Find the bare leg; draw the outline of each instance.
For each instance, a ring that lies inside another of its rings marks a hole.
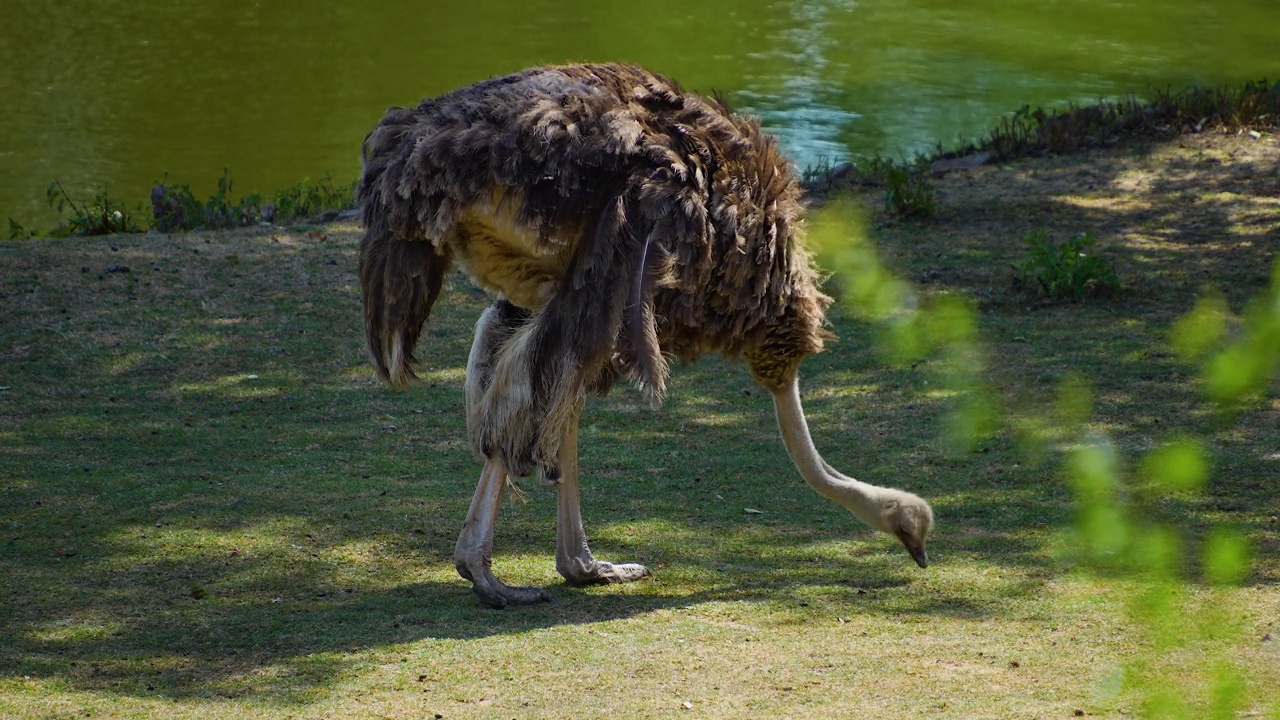
[[[557,537],[556,568],[569,584],[578,585],[615,582],[630,582],[650,575],[648,568],[638,564],[614,564],[596,560],[588,547],[582,521],[580,505],[577,438],[578,428],[576,417],[562,437],[559,452],[559,478],[552,479],[557,490]]]
[[[460,576],[473,582],[473,590],[483,604],[497,609],[510,605],[523,605],[552,600],[552,596],[545,590],[535,587],[514,587],[505,585],[494,576],[491,570],[493,539],[497,516],[508,473],[501,462],[490,459],[484,466],[462,530],[455,547],[455,564]]]

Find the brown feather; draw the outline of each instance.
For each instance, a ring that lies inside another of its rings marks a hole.
[[[481,82],[406,109],[392,108],[364,141],[364,171],[358,193],[367,229],[360,262],[369,345],[379,372],[394,382],[411,378],[412,349],[449,266],[454,260],[480,284],[527,311],[484,345],[485,386],[470,393],[477,445],[502,457],[517,475],[555,460],[559,436],[588,391],[604,392],[618,376],[630,377],[656,403],[662,400],[670,355],[689,361],[711,350],[746,360],[757,380],[773,388],[785,384],[802,358],[823,348],[826,298],[800,238],[800,193],[792,168],[755,119],[730,113],[723,101],[687,93],[669,79],[631,65],[573,65],[539,68]]]
[[[360,273],[364,305],[367,342],[375,366],[380,376],[392,385],[403,386],[415,378],[411,365],[416,361],[413,353],[421,330],[442,287],[444,275],[451,263],[449,246],[437,248],[424,243],[409,243],[396,240],[382,221],[367,228],[361,244]]]

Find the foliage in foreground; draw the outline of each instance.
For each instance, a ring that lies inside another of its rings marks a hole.
[[[1240,532],[1228,526],[1215,527],[1197,554],[1199,573],[1188,576],[1186,557],[1195,552],[1175,526],[1141,519],[1132,506],[1199,492],[1207,485],[1211,460],[1207,444],[1185,433],[1172,437],[1138,457],[1136,474],[1127,476],[1120,451],[1105,433],[1091,427],[1092,401],[1087,379],[1077,374],[1065,379],[1055,406],[1038,411],[1020,432],[1028,446],[1060,445],[1068,450],[1062,473],[1070,484],[1078,507],[1074,547],[1081,565],[1122,590],[1131,627],[1140,634],[1147,649],[1128,662],[1119,676],[1109,680],[1108,695],[1136,692],[1145,718],[1232,717],[1242,709],[1249,670],[1233,660],[1233,651],[1244,640],[1242,628],[1223,589],[1239,585],[1250,573],[1249,547]],[[980,380],[984,375],[976,315],[969,305],[944,296],[933,303],[923,303],[909,286],[881,265],[872,246],[860,237],[854,208],[837,204],[823,209],[813,224],[813,243],[845,287],[844,299],[868,318],[885,325],[884,344],[890,357],[914,361],[932,352],[949,356],[952,369],[939,383],[955,398],[949,423],[953,448],[969,449],[1004,425],[997,396]],[[1280,367],[1280,260],[1275,260],[1269,289],[1251,301],[1235,338],[1226,329],[1233,319],[1218,296],[1212,294],[1176,324],[1171,338],[1174,350],[1186,361],[1200,363],[1201,386],[1212,409],[1239,411],[1263,399]],[[1064,253],[1040,237],[1028,239],[1039,265],[1056,268],[1048,287],[1079,293],[1103,270],[1081,270],[1085,235]],[[1199,673],[1187,677],[1176,663],[1189,652],[1203,658]],[[1195,597],[1188,586],[1202,582],[1210,591]]]

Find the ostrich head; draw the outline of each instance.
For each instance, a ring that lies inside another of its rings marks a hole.
[[[880,512],[877,525],[881,530],[898,538],[904,545],[911,556],[920,567],[927,567],[928,561],[925,543],[934,522],[931,507],[925,500],[911,493],[894,489],[884,489],[880,499]]]

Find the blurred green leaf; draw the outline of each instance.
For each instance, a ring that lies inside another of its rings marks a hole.
[[[1201,442],[1191,437],[1182,437],[1171,441],[1149,452],[1143,460],[1141,466],[1142,477],[1152,486],[1166,492],[1197,491],[1203,488],[1208,480],[1209,464],[1207,454]]]
[[[1220,662],[1215,666],[1212,693],[1212,700],[1209,706],[1211,713],[1210,717],[1214,720],[1230,720],[1238,716],[1245,689],[1245,683],[1238,670],[1225,662]]]
[[[1078,512],[1077,526],[1086,558],[1092,562],[1107,566],[1117,565],[1126,560],[1124,553],[1129,537],[1128,524],[1121,510],[1113,505],[1100,503],[1084,506]]]
[[[1206,541],[1204,549],[1204,572],[1206,580],[1216,585],[1238,585],[1247,575],[1249,570],[1248,547],[1243,537],[1236,531],[1225,528],[1215,528]]]
[[[1143,705],[1143,717],[1158,718],[1164,720],[1192,720],[1185,701],[1176,687],[1159,687],[1152,690]]]
[[[1245,343],[1235,343],[1209,359],[1202,372],[1207,394],[1214,402],[1225,405],[1234,405],[1241,401],[1257,387],[1259,377],[1263,374],[1262,358]]]
[[[1137,534],[1132,551],[1132,565],[1148,577],[1164,580],[1173,579],[1179,567],[1182,548],[1176,534],[1166,527],[1156,526]]]
[[[1097,437],[1071,450],[1067,463],[1067,472],[1078,502],[1077,525],[1086,554],[1091,560],[1110,563],[1121,558],[1129,538],[1128,523],[1116,499],[1119,475],[1117,454],[1113,445],[1104,437]]]
[[[952,410],[943,420],[944,442],[953,453],[965,453],[973,451],[982,441],[997,432],[1001,426],[1001,413],[994,396],[984,388],[970,384],[962,387],[961,393]]]
[[[808,224],[808,245],[816,251],[820,265],[830,270],[841,287],[842,298],[859,314],[874,320],[885,320],[903,307],[911,294],[909,287],[882,266],[873,246],[866,240],[861,209],[849,201],[833,202],[814,212]]]
[[[977,313],[972,303],[957,295],[948,294],[937,297],[926,314],[926,332],[940,344],[962,342],[974,342],[977,337]]]
[[[1226,321],[1230,314],[1225,298],[1217,292],[1210,292],[1200,297],[1192,310],[1178,320],[1173,326],[1170,333],[1170,342],[1173,350],[1182,360],[1190,362],[1201,358],[1221,343],[1226,333]]]

